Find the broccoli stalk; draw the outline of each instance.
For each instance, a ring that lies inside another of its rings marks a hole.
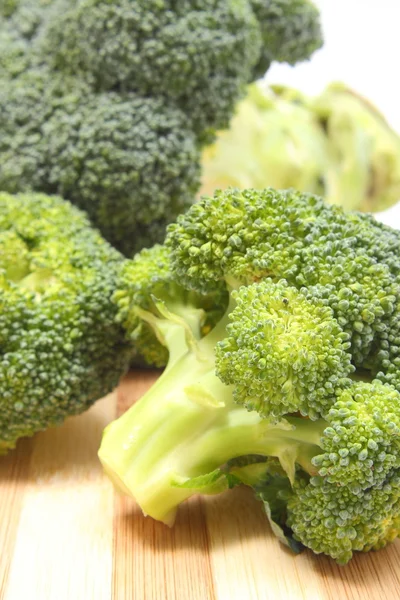
[[[292,480],[296,462],[312,475],[317,472],[310,459],[320,451],[318,444],[326,423],[322,420],[311,422],[293,416],[278,423],[265,418],[255,411],[250,411],[234,402],[233,386],[225,385],[215,373],[215,345],[226,337],[226,328],[234,303],[233,299],[225,316],[211,332],[200,340],[196,340],[190,329],[176,317],[159,318],[140,309],[141,317],[150,323],[171,354],[169,363],[158,381],[137,404],[106,429],[99,455],[107,473],[121,490],[134,496],[146,514],[169,525],[174,522],[177,506],[194,493],[213,494],[229,487],[229,476],[214,471],[233,458],[250,454],[278,457]]]

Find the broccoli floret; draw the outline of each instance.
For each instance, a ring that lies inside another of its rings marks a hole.
[[[172,225],[166,243],[171,247],[173,268],[185,286],[200,291],[212,289],[216,281],[229,281],[233,279],[240,284],[248,284],[265,277],[284,278],[292,285],[305,290],[306,296],[318,298],[331,307],[339,324],[351,337],[353,360],[357,367],[364,366],[392,316],[399,298],[400,289],[395,276],[399,262],[390,246],[396,234],[389,234],[369,217],[353,213],[347,214],[340,208],[327,205],[317,196],[288,191],[276,191],[269,188],[263,191],[249,190],[241,191],[235,190],[217,191],[213,197],[205,197]]]
[[[322,443],[325,452],[314,459],[313,464],[318,467],[319,472],[330,484],[351,485],[353,490],[359,490],[382,484],[393,469],[400,467],[400,427],[399,393],[389,386],[375,380],[372,384],[359,383],[343,391],[334,406],[330,409],[327,419],[331,425],[323,432]]]
[[[114,299],[126,332],[138,343],[143,333],[164,345],[169,356],[166,371],[142,399],[105,430],[99,456],[107,472],[118,487],[135,498],[146,514],[172,525],[179,504],[194,493],[215,494],[241,483],[251,487],[262,502],[276,535],[296,551],[303,545],[345,564],[354,552],[380,548],[400,534],[400,433],[400,387],[397,383],[399,344],[398,234],[365,215],[344,212],[311,195],[270,189],[264,190],[228,190],[202,200],[170,226],[165,245],[153,248],[127,263]],[[211,331],[199,331],[199,312],[193,312],[193,298],[207,297],[220,310],[226,305],[225,313],[211,324]],[[224,288],[230,302],[218,303]]]
[[[227,126],[237,101],[243,94],[261,53],[262,30],[269,25],[259,21],[249,0],[166,0],[141,0],[136,2],[99,0],[45,0],[21,0],[7,5],[0,19],[0,189],[13,193],[32,190],[61,195],[88,212],[93,223],[116,248],[130,256],[142,248],[163,240],[167,224],[194,201],[200,182],[200,149],[214,137],[216,129]]]
[[[129,334],[139,355],[149,364],[159,367],[165,366],[168,361],[168,351],[164,344],[160,342],[150,324],[144,317],[151,320],[150,314],[146,316],[143,311],[152,312],[155,308],[155,315],[160,317],[160,311],[166,310],[175,315],[181,320],[188,324],[193,335],[198,339],[204,336],[221,318],[227,305],[227,293],[222,289],[213,293],[203,294],[186,290],[174,278],[171,270],[169,250],[165,246],[156,245],[149,249],[144,249],[131,261],[127,261],[121,271],[119,288],[113,297],[119,308],[119,320]],[[154,305],[155,300],[159,308]]]
[[[65,417],[82,412],[96,400],[111,391],[127,368],[132,351],[130,343],[125,340],[123,328],[117,323],[116,309],[111,299],[116,287],[124,259],[116,250],[112,249],[90,225],[85,215],[60,198],[36,194],[13,196],[1,192],[0,200],[0,453],[14,446],[17,439],[62,422]]]
[[[294,288],[288,286],[285,279],[277,284],[266,278],[262,283],[241,288],[238,295],[232,293],[237,305],[230,315],[230,322],[226,329],[227,337],[216,345],[216,373],[224,383],[233,385],[233,397],[240,403],[266,417],[278,418],[285,414],[299,411],[303,415],[313,418],[326,414],[331,406],[335,390],[346,385],[348,375],[354,371],[348,351],[350,345],[349,338],[332,316],[332,310],[318,301],[308,300]],[[244,364],[249,365],[245,372],[240,367]]]
[[[340,564],[346,564],[352,557],[354,551],[380,550],[400,535],[400,478],[398,472],[394,471],[383,484],[374,487],[362,493],[356,493],[349,487],[330,484],[319,477],[313,477],[308,485],[301,478],[294,488],[294,493],[289,500],[287,524],[294,532],[294,536],[315,553],[324,553],[332,557]]]
[[[2,4],[0,6],[0,16],[4,17],[8,17],[12,15],[16,9],[18,4],[18,0],[3,0]]]
[[[298,62],[308,59],[315,51],[321,47],[323,42],[318,10],[310,0],[251,0],[252,7],[261,25],[262,37],[262,50],[260,59],[254,70],[255,79],[265,73],[272,61],[286,62],[292,65]]]

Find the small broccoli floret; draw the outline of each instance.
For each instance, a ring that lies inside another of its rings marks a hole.
[[[0,451],[12,448],[18,438],[61,423],[65,417],[82,412],[96,400],[112,390],[127,367],[132,350],[116,320],[116,309],[111,300],[124,261],[121,255],[107,244],[90,226],[86,216],[59,198],[36,194],[13,196],[3,193],[0,197],[0,385]]]
[[[51,79],[46,68],[37,68],[28,71],[0,88],[0,129],[2,133],[0,137],[0,189],[13,193],[24,191],[42,190],[47,193],[57,193],[56,185],[49,185],[49,158],[51,154],[50,141],[45,132],[46,125],[56,112],[59,116],[79,114],[79,107],[83,97],[91,97],[90,89],[81,81],[57,76]]]
[[[297,62],[306,60],[318,49],[322,46],[322,35],[318,9],[308,0],[251,0],[252,7],[261,25],[263,43],[261,57],[255,69],[255,77],[264,75],[271,61],[286,62],[292,65]]]
[[[2,81],[2,85],[7,84],[7,77],[14,77],[25,71],[28,65],[28,43],[13,30],[7,31],[0,30],[0,81],[4,79],[4,84]]]
[[[195,292],[185,290],[175,280],[171,271],[169,251],[165,246],[156,245],[149,249],[145,249],[132,260],[126,262],[121,272],[119,289],[114,296],[114,300],[119,310],[119,320],[124,327],[138,352],[148,364],[152,364],[158,367],[165,366],[168,361],[168,350],[159,340],[150,324],[143,320],[143,311],[154,311],[154,316],[161,316],[155,303],[186,321],[194,336],[199,339],[209,331],[221,317],[226,307],[227,301],[227,295],[223,289],[212,294],[199,294]]]
[[[398,449],[400,395],[393,388],[376,381],[371,384],[357,383],[341,392],[337,401],[329,413],[319,443],[325,453],[317,455],[310,462],[319,470],[317,475],[303,469],[297,469],[291,485],[280,464],[265,458],[263,463],[259,457],[244,457],[229,464],[228,479],[241,482],[254,488],[257,496],[263,503],[274,532],[280,540],[297,552],[301,549],[296,543],[307,547],[317,554],[324,553],[332,557],[340,564],[346,564],[351,558],[354,551],[367,551],[381,548],[395,539],[400,533],[400,489]]]
[[[199,180],[198,151],[196,140],[183,113],[160,99],[140,97],[132,94],[124,96],[111,94],[88,97],[86,102],[81,104],[74,113],[57,110],[43,128],[50,154],[48,182],[49,187],[87,211],[93,223],[101,229],[108,240],[123,253],[128,254],[142,247],[150,230],[153,241],[161,241],[164,236],[165,226],[172,218],[190,205]]]
[[[269,276],[294,282],[300,270],[302,253],[307,244],[306,238],[312,232],[319,215],[325,216],[327,209],[320,197],[293,192],[279,191],[269,188],[263,191],[230,189],[222,191],[218,190],[212,196],[203,198],[184,214],[170,227],[166,241],[172,252],[173,268],[188,288],[206,290],[213,287],[216,281],[224,281],[232,277],[241,284],[248,284]]]
[[[365,551],[381,549],[400,535],[400,476],[395,471],[385,482],[362,493],[358,493],[351,488],[328,483],[322,477],[313,477],[308,484],[302,478],[295,485],[293,494],[289,499],[287,507],[288,511],[287,524],[293,531],[295,537],[316,554],[323,553],[332,557],[340,564],[345,564],[351,559],[354,551]]]
[[[11,16],[16,9],[18,4],[18,0],[3,0],[2,4],[0,6],[0,15],[3,17],[7,17]]]
[[[359,490],[376,485],[381,485],[386,479],[390,471],[400,467],[400,415],[399,394],[390,386],[384,385],[379,381],[375,381],[371,384],[359,383],[343,391],[326,417],[331,426],[324,431],[321,442],[325,453],[313,459],[313,463],[329,483],[352,486],[352,490]]]
[[[284,280],[274,284],[269,278],[259,283],[242,288],[232,295],[237,304],[230,316],[230,323],[227,327],[227,337],[216,345],[216,373],[224,383],[234,385],[233,396],[236,401],[266,417],[280,418],[283,414],[298,412],[314,419],[327,413],[335,399],[335,391],[350,383],[348,376],[354,369],[351,363],[349,336],[344,333],[334,318],[331,309],[318,301],[308,300],[295,288],[289,287]]]

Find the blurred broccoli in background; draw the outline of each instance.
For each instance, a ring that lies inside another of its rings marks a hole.
[[[164,238],[166,225],[194,201],[200,184],[200,149],[213,141],[216,130],[227,127],[236,103],[244,94],[248,83],[263,75],[272,60],[286,60],[291,63],[308,58],[322,43],[318,11],[305,0],[134,0],[6,0],[0,7],[0,189],[11,193],[36,191],[60,195],[87,211],[92,221],[116,248],[129,255]]]
[[[285,62],[293,65],[310,57],[312,53],[321,47],[322,43],[318,9],[308,0],[251,0],[252,7],[261,25],[261,29],[263,46],[260,58],[255,68],[255,79],[264,75],[272,61]]]
[[[400,200],[400,138],[371,103],[341,83],[333,83],[317,98],[309,98],[296,90],[281,86],[262,87],[259,83],[249,86],[247,98],[239,104],[229,130],[220,132],[216,142],[203,151],[202,193],[211,193],[216,189],[232,186],[264,188],[267,184],[277,188],[293,188],[303,191],[323,195],[328,202],[341,205],[347,209],[374,212],[382,211]]]

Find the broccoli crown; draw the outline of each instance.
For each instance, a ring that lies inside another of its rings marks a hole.
[[[0,15],[3,17],[8,17],[12,15],[16,9],[18,2],[18,0],[3,0],[2,4],[0,6]]]
[[[349,336],[343,332],[333,315],[332,310],[319,301],[309,300],[295,288],[288,286],[285,280],[275,283],[268,278],[259,283],[242,288],[232,294],[237,305],[230,315],[230,323],[227,327],[227,337],[216,345],[216,373],[224,383],[234,385],[233,395],[236,401],[263,415],[278,418],[285,414],[295,412],[314,418],[327,413],[335,399],[335,391],[349,383],[348,375],[354,371],[349,352]]]
[[[253,10],[261,24],[262,40],[262,50],[260,59],[255,68],[255,78],[263,75],[272,61],[286,62],[292,65],[299,61],[303,61],[309,58],[313,52],[320,48],[323,42],[318,10],[310,0],[251,0]]]
[[[324,430],[321,443],[325,453],[314,458],[313,463],[330,484],[351,485],[354,492],[384,482],[391,470],[400,468],[399,450],[400,414],[399,393],[390,386],[376,380],[371,384],[359,383],[343,391],[335,404],[326,417],[331,426]]]
[[[196,140],[183,113],[160,98],[145,98],[133,93],[119,94],[93,94],[88,86],[78,79],[58,75],[51,80],[46,67],[31,70],[9,83],[0,93],[0,127],[3,133],[0,143],[0,188],[14,193],[21,189],[30,190],[40,189],[47,193],[61,195],[87,211],[93,223],[101,228],[108,240],[121,251],[127,254],[145,245],[148,234],[154,239],[161,239],[169,221],[191,203],[199,178],[199,153]],[[148,183],[143,186],[143,177]]]
[[[399,260],[396,252],[400,237],[398,233],[379,225],[370,217],[355,213],[345,213],[341,208],[327,205],[317,196],[290,191],[277,191],[269,188],[263,191],[251,190],[239,191],[235,189],[215,192],[214,197],[206,197],[177,219],[177,223],[170,226],[166,242],[171,249],[173,268],[184,285],[192,289],[205,291],[212,288],[216,281],[233,279],[245,285],[266,277],[276,280],[284,278],[292,285],[303,290],[307,297],[319,298],[323,303],[330,306],[341,328],[350,335],[353,360],[356,366],[368,366],[373,357],[378,357],[379,368],[386,369],[380,349],[384,347],[383,339],[392,331],[400,290],[397,278]],[[392,351],[397,352],[397,346],[393,345]]]
[[[303,468],[296,468],[291,483],[285,473],[285,461],[264,457],[264,464],[259,456],[246,456],[228,462],[228,478],[230,485],[240,482],[253,487],[257,496],[263,503],[273,529],[282,542],[297,551],[296,543],[307,547],[317,554],[324,553],[332,557],[340,564],[346,564],[351,558],[354,551],[365,551],[382,548],[400,535],[400,490],[398,444],[400,394],[391,387],[375,380],[370,383],[359,382],[341,391],[325,420],[320,422],[323,427],[318,445],[323,454],[315,454],[310,463],[316,467],[315,472],[303,462]],[[308,430],[307,421],[296,422],[297,435]],[[298,463],[308,448],[304,446],[295,458]]]
[[[14,196],[0,193],[0,379],[2,391],[0,401],[0,451],[13,447],[18,438],[60,423],[65,417],[82,412],[96,400],[112,390],[127,367],[131,351],[130,345],[124,339],[123,331],[116,321],[116,310],[111,300],[123,261],[122,256],[108,245],[90,225],[86,217],[74,207],[59,198],[36,194]]]
[[[209,0],[201,2],[193,0],[176,3],[172,1],[142,0],[134,3],[124,2],[111,3],[103,0],[82,0],[50,24],[43,46],[50,53],[52,65],[72,73],[81,72],[90,79],[96,90],[122,89],[135,91],[144,95],[162,95],[175,101],[191,118],[195,129],[200,133],[210,128],[227,126],[235,102],[259,55],[261,46],[260,26],[247,0]]]
[[[87,211],[92,221],[116,248],[130,256],[143,247],[163,240],[166,225],[193,201],[200,184],[200,148],[214,137],[216,129],[227,126],[236,102],[243,93],[261,53],[261,25],[249,0],[184,0],[141,0],[136,2],[100,0],[22,0],[8,1],[0,16],[0,188],[12,194],[34,190],[50,194],[60,194]]]

